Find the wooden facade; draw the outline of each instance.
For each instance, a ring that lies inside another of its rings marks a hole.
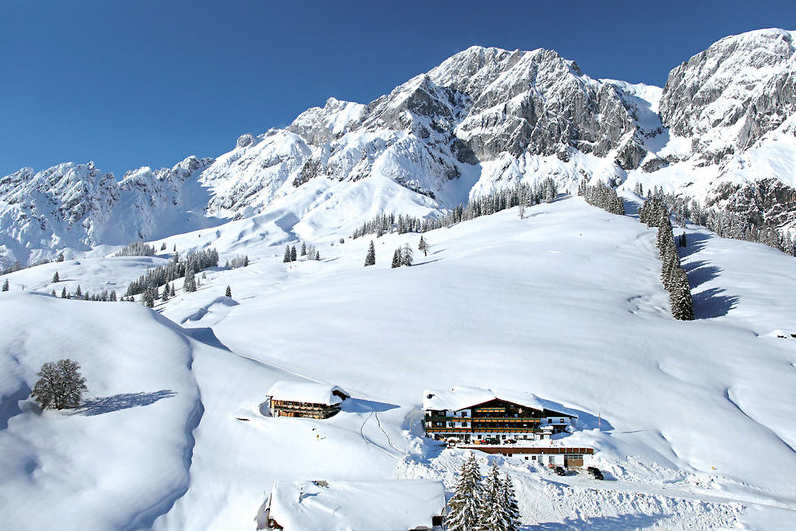
[[[453,411],[426,409],[424,423],[426,435],[439,440],[454,440],[466,443],[496,443],[520,440],[534,440],[548,437],[552,434],[564,431],[569,424],[573,415],[549,410],[536,408],[496,398],[483,403],[473,405]]]
[[[327,404],[282,400],[272,398],[270,400],[270,408],[273,416],[280,417],[298,417],[318,419],[326,419],[338,413],[341,408],[341,404]],[[347,395],[340,398],[346,399]]]

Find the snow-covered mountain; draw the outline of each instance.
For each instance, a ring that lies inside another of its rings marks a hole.
[[[68,255],[85,251],[99,244],[118,245],[141,238],[153,239],[217,224],[224,220],[270,213],[282,230],[310,238],[321,228],[346,229],[382,212],[431,216],[496,188],[552,177],[563,191],[574,192],[580,180],[603,180],[614,185],[660,187],[786,230],[796,223],[794,192],[796,159],[793,33],[782,30],[761,30],[723,39],[672,71],[664,88],[589,78],[575,63],[550,50],[515,51],[472,46],[367,105],[329,99],[324,107],[305,110],[288,128],[241,136],[233,150],[213,160],[189,158],[171,169],[130,171],[120,182],[88,165],[63,164],[38,173],[25,169],[0,179],[0,252],[6,263],[26,263],[64,251]]]

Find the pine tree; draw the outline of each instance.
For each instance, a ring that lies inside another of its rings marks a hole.
[[[110,294],[110,301],[115,302],[117,301],[117,295],[116,291],[112,291]]]
[[[193,271],[189,269],[190,270],[186,270],[183,288],[185,292],[196,292],[196,284],[195,277]]]
[[[297,259],[297,253],[295,245],[291,247],[290,254],[290,261],[295,262]]]
[[[9,283],[8,279],[6,279],[3,284],[2,287],[2,292],[6,292],[9,291]]]
[[[315,255],[315,259],[316,261],[320,261],[321,259],[319,251],[316,251]]]
[[[53,276],[52,283],[56,283],[60,282],[60,280],[59,273],[56,271]]]
[[[164,286],[163,292],[161,296],[161,300],[166,303],[169,299],[170,292],[168,284]]]
[[[66,299],[68,296],[66,289],[66,287],[65,286],[62,290],[61,294],[61,298]]]
[[[157,296],[157,291],[153,292],[151,288],[145,291],[142,297],[142,303],[146,306],[150,308],[154,308],[155,299]]]
[[[423,236],[421,235],[418,246],[418,250],[419,250],[424,253],[424,256],[427,256],[428,249],[429,247]]]
[[[64,257],[63,253],[59,253],[56,260],[58,262],[63,262],[65,258]]]
[[[231,288],[229,285],[226,287],[225,296],[231,298],[232,298],[232,293]]]
[[[481,498],[481,478],[478,464],[474,455],[470,454],[469,458],[463,464],[457,484],[454,490],[454,495],[449,502],[450,511],[446,517],[445,521],[448,531],[474,531],[480,528],[479,502]]]
[[[80,285],[78,285],[74,294],[75,298],[79,298],[78,299],[82,297],[82,293]]]
[[[304,242],[302,242],[301,251],[301,256],[306,256],[307,254],[307,250],[306,243]]]
[[[56,297],[56,295],[57,297],[56,292],[54,288],[51,293],[52,298],[53,297]]]
[[[400,266],[411,266],[413,262],[413,252],[409,244],[405,244],[401,250],[400,261]]]
[[[392,261],[391,268],[397,268],[401,266],[401,249],[399,248],[394,251],[394,253]]]
[[[285,251],[283,259],[283,263],[287,263],[291,262],[291,258],[290,247],[291,246],[287,245]]]
[[[504,531],[520,531],[520,512],[517,503],[513,484],[511,478],[506,474],[502,482],[502,507],[504,515]]]
[[[503,504],[503,485],[499,474],[499,470],[496,462],[493,462],[490,473],[483,488],[479,506],[479,521],[481,525],[478,531],[505,531],[505,526],[506,516]]]
[[[170,296],[173,297],[176,295],[175,288],[174,289],[174,284],[172,281],[170,292]]]
[[[163,242],[160,249],[161,251],[165,251],[167,247],[166,248],[166,244],[167,243]]]
[[[375,248],[373,240],[371,240],[369,246],[366,257],[364,265],[365,267],[373,265],[376,263]]]

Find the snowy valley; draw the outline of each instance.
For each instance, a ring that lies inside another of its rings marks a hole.
[[[69,284],[93,291],[135,279],[146,267],[168,258],[107,258],[53,263],[9,274],[11,290],[2,294],[2,385],[3,506],[9,528],[25,529],[57,519],[70,529],[253,529],[256,512],[275,480],[376,480],[396,478],[437,478],[452,488],[464,452],[422,438],[422,390],[467,385],[529,390],[579,412],[578,429],[569,439],[596,448],[595,461],[610,479],[601,483],[582,476],[560,478],[521,459],[492,456],[513,476],[526,529],[722,528],[781,529],[793,519],[796,501],[790,477],[796,466],[796,426],[790,413],[796,373],[796,341],[790,337],[796,289],[792,258],[760,244],[718,238],[700,227],[688,226],[683,262],[693,286],[696,320],[684,323],[671,319],[654,244],[655,233],[632,217],[609,214],[574,197],[529,208],[521,220],[516,208],[424,234],[431,246],[428,256],[417,255],[413,267],[390,269],[391,250],[405,242],[417,246],[417,233],[376,237],[377,265],[363,268],[369,238],[315,241],[323,259],[283,263],[281,246],[247,242],[254,220],[232,222],[210,235],[191,233],[164,240],[182,252],[211,242],[239,242],[252,261],[246,268],[209,270],[195,293],[182,293],[151,311],[137,303],[63,300],[49,296],[54,269]],[[263,417],[260,406],[274,381],[308,379],[342,386],[354,396],[343,412],[327,420]],[[28,394],[41,362],[70,356],[82,364],[89,386],[86,405],[72,413],[39,412]],[[226,285],[232,288],[233,299],[223,297]],[[637,198],[626,196],[629,210]]]
[[[664,192],[793,236],[796,153],[793,105],[794,32],[762,30],[723,39],[673,70],[665,88],[588,78],[575,63],[547,49],[523,52],[473,46],[367,105],[335,100],[304,112],[288,128],[241,136],[233,150],[214,159],[189,157],[171,169],[130,171],[121,181],[89,164],[66,163],[37,173],[28,168],[0,179],[0,253],[4,266],[25,265],[0,276],[0,384],[0,528],[19,530],[57,526],[67,530],[251,530],[275,483],[299,497],[319,494],[317,481],[367,491],[360,482],[380,482],[397,500],[407,493],[388,480],[442,480],[449,499],[469,451],[424,436],[424,390],[468,386],[533,393],[578,414],[572,432],[552,443],[594,448],[592,462],[606,477],[601,482],[582,472],[561,476],[525,458],[474,452],[485,476],[493,462],[512,478],[524,531],[592,529],[789,529],[796,520],[796,323],[796,268],[793,256],[761,243],[724,238],[700,225],[672,216],[676,237],[685,234],[687,245],[676,248],[693,296],[694,321],[675,321],[663,283],[655,230],[639,222],[640,188]],[[488,193],[548,182],[558,188],[548,202],[510,208],[422,233],[429,252],[418,250],[419,232],[352,235],[364,223],[384,213],[433,220]],[[149,271],[211,248],[218,251],[220,264],[197,273],[195,292],[174,278],[175,294],[147,308],[141,300],[106,302],[61,298],[60,293],[125,293],[130,284]],[[351,396],[326,420],[271,416],[265,394],[279,381],[339,386]],[[80,408],[43,412],[30,395],[42,364],[64,358],[78,361],[89,388]],[[626,215],[607,213],[576,194],[582,182],[609,184],[619,192]],[[115,256],[120,247],[136,240],[153,245],[153,256]],[[317,250],[317,259],[283,260],[286,245]],[[411,267],[390,267],[394,252],[406,245],[415,252]],[[416,482],[417,488],[438,497],[433,482]],[[372,520],[373,507],[361,507],[361,521]],[[372,241],[376,264],[363,266]],[[328,529],[350,529],[330,516]],[[245,256],[246,267],[224,266]],[[394,511],[381,522],[390,531]]]

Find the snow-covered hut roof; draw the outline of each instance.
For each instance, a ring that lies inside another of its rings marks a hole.
[[[537,397],[534,393],[510,390],[496,390],[465,386],[455,386],[445,390],[425,390],[423,400],[423,410],[450,410],[455,411],[478,405],[495,399],[499,399],[539,410],[546,410],[577,418],[577,414],[557,403]]]
[[[300,482],[276,481],[271,492],[269,517],[286,530],[295,531],[342,531],[355,530],[384,531],[406,530],[432,526],[432,516],[444,515],[445,503],[444,485],[441,481],[422,479],[408,479],[359,482],[339,481],[306,481]]]
[[[347,397],[351,395],[345,391],[341,387],[309,381],[288,380],[282,380],[276,382],[266,394],[276,400],[311,403],[329,405],[335,405],[341,403],[343,399],[338,394]]]

